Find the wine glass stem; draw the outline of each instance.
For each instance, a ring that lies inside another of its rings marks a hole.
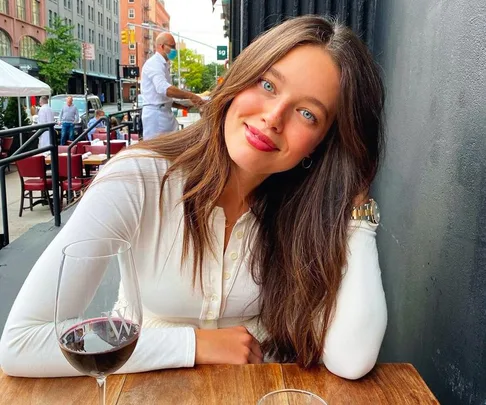
[[[99,405],[105,405],[106,391],[106,377],[99,377],[101,378],[96,378],[98,384],[99,398]]]

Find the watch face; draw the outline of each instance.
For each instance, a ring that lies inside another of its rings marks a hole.
[[[371,200],[370,203],[371,213],[372,219],[375,224],[378,224],[380,221],[380,213],[378,205],[375,200]]]

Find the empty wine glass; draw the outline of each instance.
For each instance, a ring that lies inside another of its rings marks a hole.
[[[83,374],[95,377],[99,387],[101,405],[105,405],[106,387],[106,377],[119,369],[129,358],[135,349],[142,326],[142,309],[138,282],[130,244],[124,240],[114,239],[94,239],[72,243],[64,248],[57,289],[55,315],[55,327],[58,341],[62,352],[71,365]]]
[[[301,390],[293,389],[284,389],[271,392],[262,397],[258,402],[257,405],[323,405],[327,405],[325,401],[321,398],[314,394],[310,392]]]

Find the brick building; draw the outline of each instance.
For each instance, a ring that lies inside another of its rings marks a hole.
[[[0,0],[0,58],[13,65],[34,76],[38,77],[38,66],[34,59],[35,49],[36,44],[42,43],[46,37],[46,33],[44,29],[45,21],[45,16],[43,11],[45,6],[45,0]]]
[[[155,47],[155,38],[160,33],[156,29],[170,29],[170,17],[165,8],[164,0],[123,0],[120,4],[120,29],[128,29],[131,23],[135,33],[135,44],[120,44],[121,50],[121,54],[120,65],[138,66],[141,72],[142,67],[146,60],[153,54]],[[125,79],[123,85],[123,98],[126,103],[135,97],[137,90],[137,84],[135,79],[131,80]]]

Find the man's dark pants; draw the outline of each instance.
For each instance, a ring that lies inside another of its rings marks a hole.
[[[74,123],[70,123],[64,122],[63,124],[62,122],[61,135],[61,145],[66,145],[68,139],[72,141],[73,139],[74,141]]]

